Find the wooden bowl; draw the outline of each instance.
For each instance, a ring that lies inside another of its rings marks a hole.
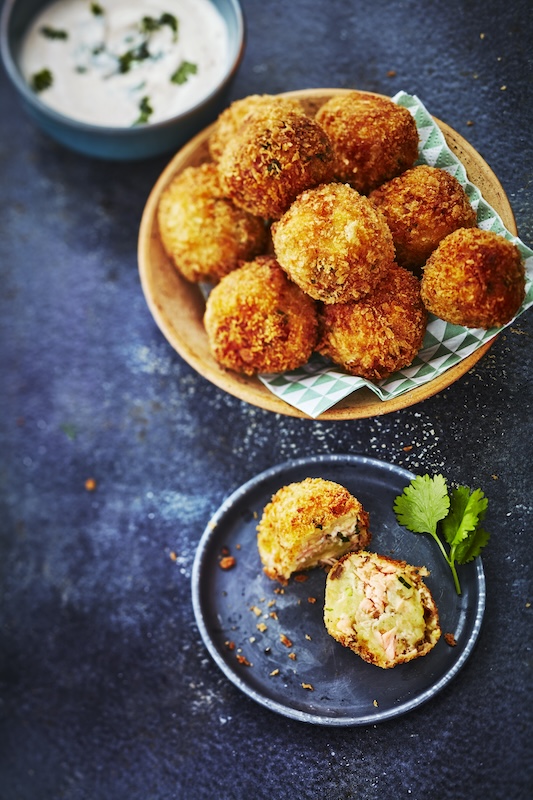
[[[210,159],[207,142],[214,126],[210,126],[196,136],[177,153],[160,176],[150,194],[143,213],[139,232],[138,255],[141,284],[149,308],[160,330],[179,355],[200,374],[221,389],[246,402],[270,411],[290,416],[309,418],[305,414],[277,397],[256,378],[239,374],[222,368],[211,355],[203,322],[205,302],[200,288],[181,277],[163,250],[158,233],[157,208],[161,193],[174,176],[188,166],[196,166]],[[357,390],[317,418],[326,420],[342,420],[373,417],[408,407],[434,395],[452,384],[472,368],[493,343],[494,338],[480,347],[472,354],[434,379],[395,398],[383,401],[367,388]],[[446,124],[434,118],[445,137],[448,145],[464,165],[470,181],[478,187],[484,198],[499,214],[506,228],[513,234],[517,234],[515,219],[508,199],[497,177],[475,149],[461,136]],[[331,96],[352,91],[338,89],[311,89],[284,93],[284,96],[297,97],[311,115]]]

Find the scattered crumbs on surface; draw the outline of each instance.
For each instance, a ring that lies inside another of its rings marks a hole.
[[[278,618],[277,612],[275,611],[271,611],[268,616],[273,619],[277,620]]]
[[[486,35],[486,34],[482,32],[482,33],[479,34],[479,36],[481,40],[485,39]]]
[[[374,707],[378,707],[378,705],[379,705],[377,700],[375,699],[374,698],[373,703]]]
[[[224,556],[220,559],[219,564],[220,568],[224,570],[228,570],[232,568],[236,565],[236,561],[235,557],[231,556]]]
[[[280,634],[280,640],[283,645],[289,648],[292,647],[292,641],[284,634]]]
[[[208,523],[208,526],[207,526],[210,531],[213,531],[217,526],[217,522],[216,522],[212,520]]]
[[[405,445],[407,446],[403,446],[402,449],[405,452],[409,452],[413,449],[413,445]]]
[[[455,647],[457,644],[455,637],[452,633],[444,633],[444,638],[447,644],[451,647]]]
[[[235,648],[235,644],[234,642],[230,640],[226,640],[224,643],[225,646],[228,650],[233,651]]]
[[[500,477],[496,474],[492,474],[491,476],[494,480],[498,480],[499,478]]]
[[[236,657],[238,663],[245,666],[252,667],[253,665],[245,656],[241,654],[237,654]]]
[[[237,550],[240,550],[241,548],[241,544],[239,543],[237,544],[235,545],[237,546],[235,546]]]
[[[302,683],[301,685],[303,689],[310,691],[314,691],[314,688],[312,684],[308,683]]]
[[[261,597],[259,600],[259,602],[264,603],[266,599],[265,597]]]
[[[502,85],[500,88],[501,91],[505,91],[507,90],[507,86],[506,85]]]
[[[479,74],[477,73],[473,73],[473,76],[472,76],[474,80],[477,80],[479,78]]]
[[[254,519],[257,519],[258,517],[258,515],[257,511],[254,511],[253,514]]]
[[[267,605],[269,609],[270,608],[272,607],[276,604],[276,600],[274,599],[270,599],[272,600],[269,600]]]
[[[250,609],[257,617],[261,616],[262,612],[261,609],[256,606],[251,606]]]
[[[170,551],[169,556],[170,558],[174,563],[177,559],[177,555],[175,551]]]
[[[526,609],[531,607],[531,602],[527,601],[525,604]]]
[[[90,492],[94,491],[96,489],[97,483],[96,485],[96,480],[93,478],[87,478],[84,485],[85,485],[85,489]]]
[[[467,120],[466,124],[469,128],[470,127],[474,125],[474,123],[471,119]]]
[[[274,593],[279,594],[284,594],[285,592],[285,590],[284,589],[280,587],[276,587],[274,590]]]
[[[305,639],[309,641],[313,640],[312,639],[312,638],[309,634],[305,634]]]
[[[316,598],[312,596],[309,596],[307,599],[310,604],[315,604],[316,602]]]
[[[256,640],[255,636],[250,636],[249,638],[249,642],[253,644]]]
[[[294,661],[297,660],[297,656],[295,652],[292,652],[288,654],[288,656],[289,658]]]
[[[391,78],[396,77],[397,73],[396,70],[395,70],[392,69],[387,71],[387,77]]]
[[[277,668],[273,670],[268,674],[271,676],[275,676],[279,675],[280,671],[279,668]]]
[[[300,582],[298,583],[306,582],[308,579],[308,575],[304,574],[297,574],[294,578],[295,582]]]
[[[263,622],[261,622],[257,624],[256,627],[260,632],[265,632],[267,629],[267,625]]]

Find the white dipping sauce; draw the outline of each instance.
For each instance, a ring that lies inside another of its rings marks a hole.
[[[228,39],[225,24],[218,10],[207,0],[105,0],[93,3],[82,0],[56,0],[36,17],[27,31],[21,52],[20,63],[22,74],[31,86],[43,70],[51,72],[51,85],[38,91],[39,98],[58,112],[80,121],[101,126],[124,127],[167,119],[196,105],[216,87],[228,62]]]

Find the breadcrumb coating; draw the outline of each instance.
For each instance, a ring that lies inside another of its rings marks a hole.
[[[354,651],[364,660],[385,670],[425,655],[431,651],[441,636],[438,609],[431,592],[422,579],[429,574],[427,569],[365,551],[343,556],[330,571],[326,580],[324,619],[327,632],[344,646]]]
[[[217,120],[213,131],[210,136],[208,144],[211,157],[215,162],[219,160],[226,146],[234,137],[240,127],[249,116],[267,113],[273,104],[279,109],[293,111],[297,113],[304,113],[303,106],[297,98],[290,98],[267,94],[259,95],[255,94],[234,101],[227,108],[222,111]]]
[[[411,364],[422,345],[427,321],[427,314],[421,299],[419,280],[409,271],[393,263],[378,286],[361,300],[353,302],[324,305],[319,316],[319,339],[316,350],[330,358],[350,374],[374,381],[386,378],[395,371]]]
[[[318,328],[316,303],[293,283],[288,278],[275,259],[270,256],[260,256],[252,262],[246,263],[223,278],[208,296],[204,318],[205,329],[213,356],[223,367],[248,375],[283,372],[301,366],[307,362],[315,347]]]
[[[354,91],[350,94],[333,96],[317,112],[316,119],[330,137],[336,157],[335,177],[349,183],[360,192],[365,194],[414,165],[418,155],[419,138],[415,120],[407,109],[386,98]]]
[[[525,266],[518,247],[497,233],[476,228],[468,228],[455,231],[442,240],[425,265],[421,285],[422,300],[429,311],[447,322],[467,327],[487,329],[502,326],[511,321],[518,311],[525,297]]]
[[[419,165],[410,169],[371,192],[370,198],[385,216],[393,237],[396,253],[396,260],[402,266],[411,270],[418,275],[430,255],[444,237],[461,227],[474,227],[476,223],[476,215],[460,182],[446,170],[426,165]]]
[[[225,148],[218,163],[219,174],[224,193],[239,206],[258,216],[268,219],[278,219],[303,190],[331,179],[333,172],[333,153],[328,136],[314,120],[302,113],[293,111],[273,104],[260,114],[248,117]]]
[[[383,216],[368,199],[346,184],[330,183],[302,192],[281,219],[272,226],[273,245],[277,259],[290,278],[312,297],[325,303],[347,302],[364,296],[374,288],[395,259],[392,235]]]
[[[295,572],[311,568],[321,564],[329,565],[346,552],[364,548],[370,543],[369,517],[362,505],[345,487],[333,481],[311,477],[279,488],[265,507],[257,529],[257,544],[265,572],[271,579],[286,583]]]
[[[267,247],[268,235],[264,221],[237,207],[223,195],[215,165],[209,163],[196,167],[188,167],[176,176],[163,191],[159,201],[157,214],[161,241],[166,252],[182,275],[191,282],[216,282],[244,261],[252,259]]]

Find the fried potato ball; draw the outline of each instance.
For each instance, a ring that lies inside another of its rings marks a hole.
[[[222,194],[215,164],[208,163],[197,167],[188,167],[176,176],[163,191],[159,201],[157,214],[161,241],[166,252],[182,275],[191,282],[205,281],[214,283],[245,261],[252,259],[266,248],[268,240],[267,230],[263,220],[237,207]]]
[[[370,543],[369,517],[360,502],[344,487],[338,483],[320,478],[307,478],[302,481],[289,484],[279,489],[265,507],[258,527],[257,544],[265,572],[271,579],[286,583],[293,573],[321,565],[329,565],[346,552],[363,549]]]
[[[354,91],[348,94],[335,96],[329,99],[318,111],[315,118],[328,134],[332,143],[336,159],[335,176],[340,180],[349,183],[361,193],[366,194],[381,184],[413,166],[417,158],[419,138],[414,118],[406,108],[399,106],[390,99]]]
[[[427,321],[427,313],[421,300],[419,280],[409,271],[393,263],[376,289],[360,300],[355,302],[324,305],[320,314],[319,340],[317,344],[317,350],[345,369],[348,373],[374,381],[386,378],[395,371],[411,364],[422,345]]]
[[[304,114],[272,104],[260,114],[248,117],[225,148],[218,162],[219,175],[224,192],[237,205],[256,215],[269,219],[278,219],[303,190],[331,179],[333,172],[333,153],[328,136],[314,120]]]
[[[235,101],[222,111],[209,138],[208,144],[211,157],[215,162],[219,160],[227,144],[232,140],[236,133],[248,116],[268,113],[269,109],[273,104],[278,109],[293,111],[297,113],[304,113],[303,106],[297,98],[290,98],[267,94],[259,95],[255,94],[239,99]]]
[[[275,259],[269,256],[260,256],[253,261],[246,263],[223,278],[208,296],[204,318],[205,329],[213,356],[223,367],[249,375],[260,373],[276,373],[293,369],[307,362],[315,346],[318,326],[316,303],[290,281]]]
[[[422,579],[430,573],[425,567],[416,567],[401,561],[365,551],[344,555],[329,572],[326,581],[324,612],[324,621],[328,633],[343,645],[356,653],[364,660],[385,670],[425,655],[433,649],[441,635],[438,609],[430,590]]]
[[[421,295],[426,308],[438,317],[450,323],[468,327],[485,329],[502,326],[511,321],[519,309],[525,297],[525,267],[518,247],[497,233],[476,228],[456,230],[443,239],[426,263],[421,283]]]
[[[364,296],[376,286],[384,271],[394,262],[394,249],[392,236],[383,216],[368,199],[346,184],[330,183],[302,192],[279,221],[272,226],[273,245],[277,259],[292,280],[312,297],[325,303],[347,302]]]
[[[404,172],[371,192],[370,198],[384,215],[391,230],[395,246],[397,263],[419,275],[427,259],[443,238],[458,228],[474,227],[476,223],[476,215],[460,182],[446,170],[426,165],[418,165]]]

